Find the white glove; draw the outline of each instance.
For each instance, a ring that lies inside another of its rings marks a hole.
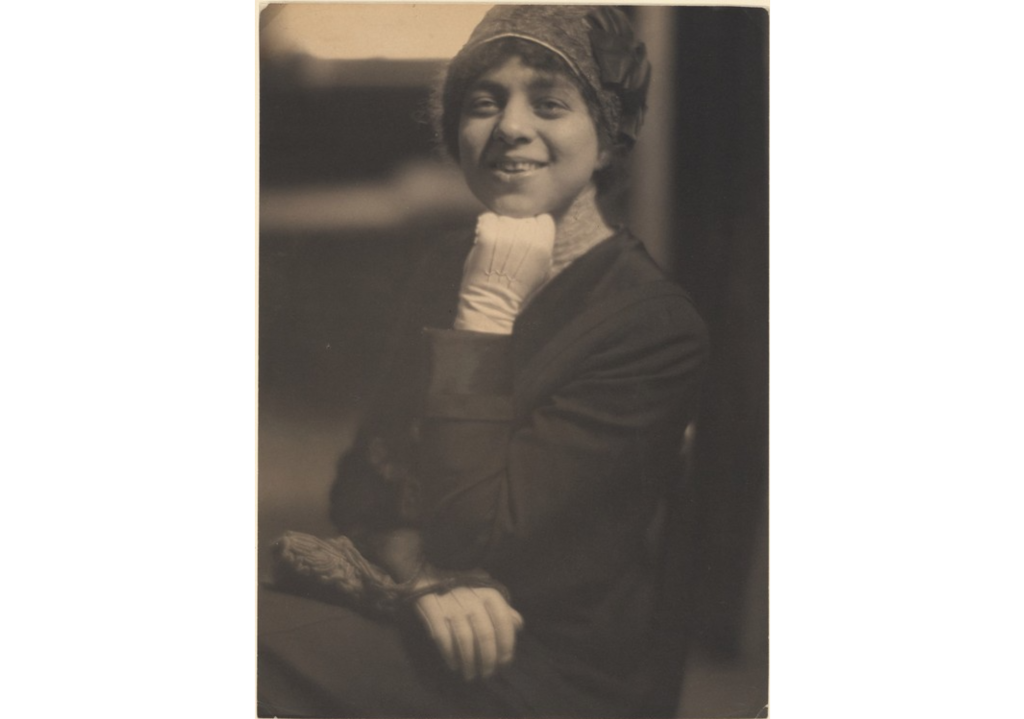
[[[464,265],[458,309],[454,329],[510,335],[516,317],[534,293],[544,285],[551,271],[555,234],[554,220],[547,214],[532,218],[511,218],[488,212],[478,218],[475,243]]]

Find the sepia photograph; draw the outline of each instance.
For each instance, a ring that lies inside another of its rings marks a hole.
[[[759,718],[768,716],[768,9],[748,6],[272,3],[259,14],[259,218],[257,714],[262,717],[600,717]]]

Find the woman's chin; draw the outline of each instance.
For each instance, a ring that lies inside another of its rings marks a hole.
[[[549,211],[549,209],[541,203],[525,198],[503,197],[492,199],[484,203],[489,210],[499,215],[515,218],[527,218],[534,217]]]

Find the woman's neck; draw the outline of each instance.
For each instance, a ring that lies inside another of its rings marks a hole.
[[[578,257],[613,234],[614,230],[607,222],[601,212],[597,200],[596,188],[591,185],[580,194],[567,209],[561,213],[553,214],[556,226],[554,253],[554,270],[559,271]]]

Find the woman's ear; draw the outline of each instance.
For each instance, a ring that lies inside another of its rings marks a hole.
[[[596,167],[597,170],[604,170],[610,165],[612,158],[612,150],[605,148],[599,151],[597,164]]]

